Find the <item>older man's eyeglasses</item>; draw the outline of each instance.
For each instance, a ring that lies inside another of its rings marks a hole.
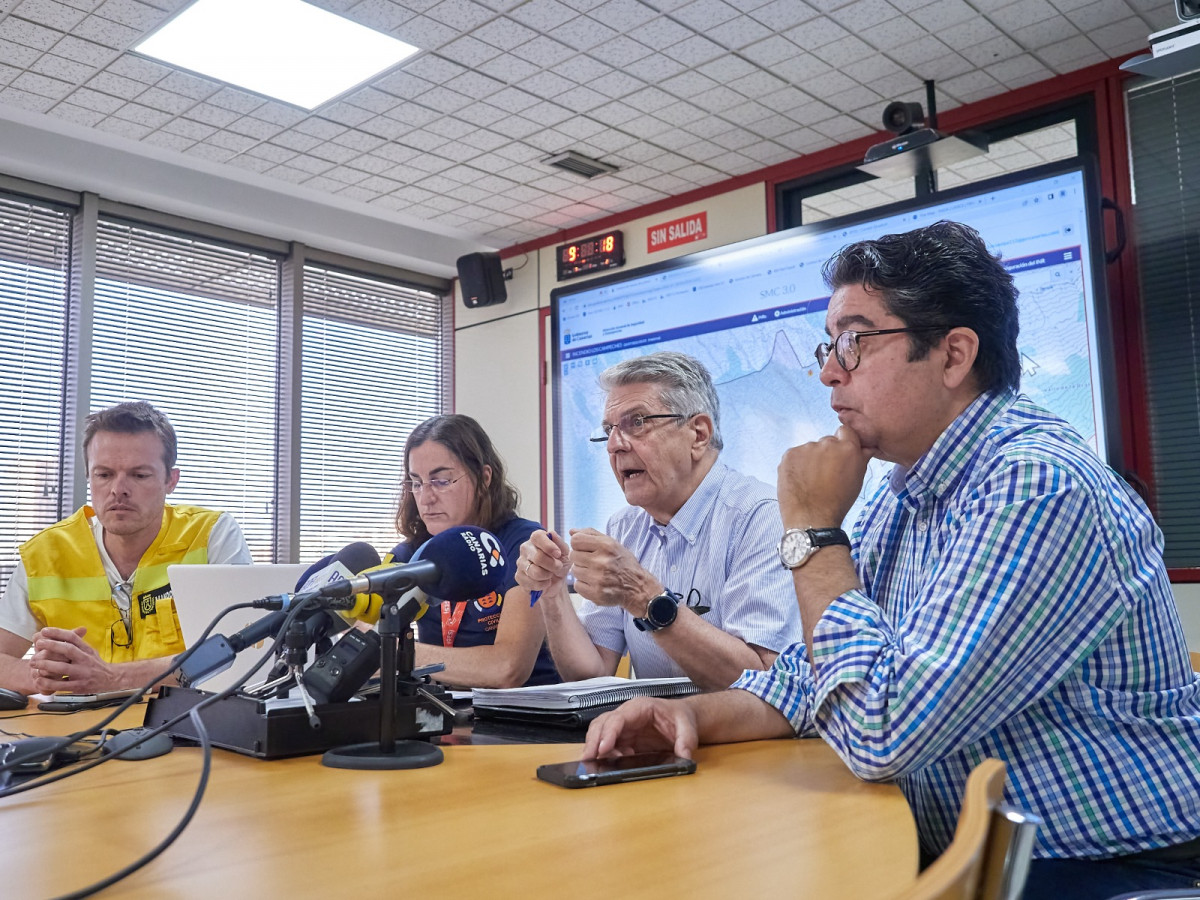
[[[427,488],[431,489],[434,494],[441,494],[447,490],[465,476],[459,476],[453,479],[432,478],[425,482],[410,480],[404,482],[404,488],[415,496],[418,496]]]
[[[903,333],[914,333],[945,330],[942,326],[917,326],[913,327],[864,331],[846,330],[837,335],[831,342],[818,344],[815,350],[816,360],[819,368],[823,369],[831,353],[835,356],[840,366],[847,372],[855,370],[861,362],[859,340],[864,337]]]
[[[643,435],[647,429],[647,423],[652,420],[665,419],[688,419],[690,415],[662,413],[664,414],[630,414],[624,415],[614,424],[602,424],[600,433],[588,439],[594,443],[606,443],[615,428],[626,438],[637,438]]]

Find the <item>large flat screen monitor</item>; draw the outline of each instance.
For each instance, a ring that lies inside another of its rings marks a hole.
[[[778,462],[786,448],[831,433],[838,425],[827,388],[820,383],[813,349],[826,338],[823,321],[830,296],[821,278],[822,263],[847,243],[908,230],[947,218],[976,228],[1014,277],[1019,292],[1022,392],[1072,423],[1106,461],[1120,462],[1098,199],[1093,164],[1079,159],[1045,166],[849,217],[801,227],[553,290],[554,528],[604,527],[609,516],[625,504],[601,443],[589,443],[602,420],[603,396],[596,378],[604,368],[627,358],[658,350],[679,350],[699,358],[711,371],[721,400],[722,460],[737,469],[774,485]],[[860,504],[891,467],[873,464]]]

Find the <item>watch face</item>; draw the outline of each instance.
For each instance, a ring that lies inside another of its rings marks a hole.
[[[648,605],[646,618],[657,628],[663,628],[673,623],[677,615],[678,605],[671,597],[660,595],[653,598]]]
[[[789,568],[795,568],[804,562],[814,549],[809,535],[806,530],[790,529],[785,533],[780,545],[780,556],[782,564]]]

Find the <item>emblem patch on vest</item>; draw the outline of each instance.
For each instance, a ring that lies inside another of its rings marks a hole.
[[[137,598],[138,602],[139,614],[143,619],[156,614],[157,606],[157,602],[161,599],[172,598],[172,591],[169,583],[159,588],[139,594]]]

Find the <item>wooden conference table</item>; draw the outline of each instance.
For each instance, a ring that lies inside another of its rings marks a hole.
[[[194,819],[174,844],[149,865],[101,894],[106,897],[201,898],[277,897],[594,898],[621,900],[632,897],[744,898],[755,897],[888,898],[913,881],[917,870],[916,825],[897,787],[860,782],[820,740],[758,742],[699,749],[695,775],[569,791],[534,779],[538,764],[578,759],[580,744],[447,745],[443,764],[430,768],[387,772],[338,770],[322,766],[318,755],[266,762],[215,748],[208,790]],[[165,756],[143,761],[114,760],[59,783],[0,800],[0,893],[6,898],[41,898],[83,888],[132,862],[163,839],[183,815],[196,787],[203,757],[200,748],[178,747]],[[0,729],[30,734],[67,734],[99,719],[101,710],[62,716],[0,714]],[[139,725],[142,711],[135,706],[118,725]]]

